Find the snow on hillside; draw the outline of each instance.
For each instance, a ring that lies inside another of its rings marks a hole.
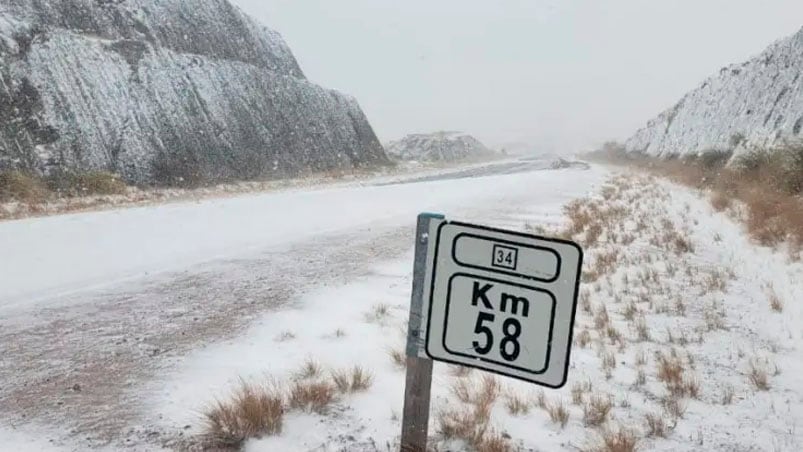
[[[490,154],[490,150],[478,140],[470,135],[460,132],[436,132],[429,134],[413,134],[387,144],[386,150],[390,155],[402,160],[435,161],[457,161],[471,157],[480,157]]]
[[[259,25],[225,0],[96,2],[87,0],[60,0],[56,2],[31,2],[27,0],[0,0],[0,102],[13,106],[0,114],[5,126],[0,129],[0,170],[12,168],[44,172],[60,169],[105,170],[118,173],[131,183],[176,183],[292,175],[302,171],[373,166],[387,163],[386,155],[355,98],[317,86],[305,78],[291,52],[279,34]]]
[[[657,156],[696,154],[708,150],[736,150],[736,155],[750,148],[768,149],[803,139],[803,48],[803,28],[798,33],[773,44],[759,55],[746,62],[725,67],[716,75],[704,81],[700,86],[683,97],[677,104],[650,121],[626,142],[627,150]]]

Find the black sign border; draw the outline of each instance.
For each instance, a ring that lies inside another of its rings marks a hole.
[[[531,374],[538,375],[543,374],[548,369],[551,356],[552,346],[551,346],[554,327],[555,313],[557,301],[553,293],[545,289],[528,286],[472,274],[459,272],[454,274],[450,277],[447,292],[445,315],[443,325],[443,330],[442,345],[446,351],[454,355],[475,359]],[[447,324],[451,299],[452,285],[453,280],[458,277],[467,277],[495,283],[527,289],[528,290],[547,294],[551,300],[551,307],[549,323],[547,349],[544,366],[541,370],[533,370],[486,358],[479,356],[456,352],[447,347],[446,342]]]
[[[445,221],[439,225],[437,230],[433,264],[431,275],[427,320],[427,327],[424,350],[426,355],[434,361],[446,362],[476,369],[554,389],[562,388],[567,383],[570,364],[571,351],[573,344],[573,337],[577,306],[584,254],[582,248],[573,241],[542,236],[459,222]],[[579,253],[579,258],[571,312],[569,336],[565,355],[563,378],[561,382],[556,385],[552,385],[544,382],[534,381],[523,377],[507,374],[475,365],[460,362],[456,362],[434,357],[429,353],[429,342],[431,323],[432,308],[438,253],[443,228],[450,224],[484,231],[508,234],[526,238],[535,239],[548,242],[564,244],[574,247]]]

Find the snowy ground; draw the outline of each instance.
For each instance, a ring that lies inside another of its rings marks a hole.
[[[604,431],[625,429],[638,438],[641,450],[751,450],[796,451],[803,447],[803,264],[788,262],[785,253],[753,246],[730,216],[714,212],[702,194],[653,179],[612,177],[609,171],[595,166],[591,171],[562,170],[385,186],[357,187],[291,192],[0,224],[1,255],[21,256],[21,264],[2,267],[0,302],[0,381],[0,437],[19,450],[81,450],[89,446],[141,450],[186,446],[200,431],[203,411],[217,398],[224,398],[240,380],[290,379],[306,360],[316,360],[327,369],[359,365],[374,373],[373,385],[366,391],[341,397],[323,414],[288,411],[281,434],[248,442],[245,449],[253,451],[388,450],[398,442],[405,371],[390,356],[403,348],[411,272],[411,228],[418,210],[441,211],[454,218],[520,230],[565,231],[568,225],[586,249],[587,260],[569,382],[562,390],[543,392],[532,386],[498,377],[501,390],[492,406],[490,424],[511,446],[525,450],[575,450],[591,445]],[[468,407],[452,390],[464,381],[476,381],[481,375],[435,364],[431,440],[443,450],[464,450],[461,441],[439,435],[438,413]],[[678,385],[672,386],[661,373],[660,361],[680,367]],[[569,414],[565,427],[551,420],[548,410],[562,405]],[[749,373],[766,371],[769,387],[763,391],[749,381]],[[593,404],[611,404],[603,420],[592,418]],[[648,427],[646,417],[654,415],[665,422],[663,433]],[[572,200],[589,196],[565,216],[562,208]],[[769,306],[772,293],[784,303],[779,312]],[[515,400],[526,406],[514,414],[509,408]],[[10,231],[27,242],[10,241]]]
[[[605,171],[560,170],[388,185],[388,178],[345,185],[129,209],[77,214],[0,223],[0,353],[4,358],[0,363],[0,410],[8,430],[28,430],[76,449],[105,445],[114,448],[122,444],[157,444],[174,433],[160,428],[145,406],[144,383],[173,369],[189,352],[210,343],[241,335],[260,314],[299,304],[306,293],[345,283],[367,273],[375,263],[404,254],[409,248],[415,215],[422,210],[441,211],[453,216],[481,220],[530,201],[556,213],[566,201],[589,192]],[[60,426],[46,434],[39,430],[50,426]]]

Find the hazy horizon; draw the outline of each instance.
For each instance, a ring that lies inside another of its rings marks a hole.
[[[447,130],[465,131],[494,147],[509,143],[527,142],[544,151],[571,152],[597,145],[608,139],[624,139],[724,66],[751,58],[773,42],[796,32],[802,26],[803,2],[787,0],[772,2],[732,0],[649,2],[618,0],[600,4],[589,0],[484,2],[445,0],[435,3],[415,0],[399,3],[388,0],[232,0],[265,25],[281,33],[311,81],[356,96],[383,143],[413,133]]]

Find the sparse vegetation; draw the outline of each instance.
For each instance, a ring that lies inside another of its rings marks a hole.
[[[398,368],[402,369],[406,368],[407,358],[405,350],[403,349],[392,348],[388,352],[391,359],[394,365]]]
[[[328,382],[322,381],[295,381],[292,385],[290,390],[288,403],[290,408],[321,413],[323,413],[326,409],[335,399],[336,388]]]
[[[666,423],[662,415],[658,413],[652,412],[645,414],[645,422],[647,429],[647,433],[646,433],[648,437],[658,437],[665,438],[667,433],[667,428]]]
[[[376,305],[365,315],[366,321],[372,323],[383,324],[387,319],[390,315],[390,306],[386,304],[381,303]]]
[[[354,366],[353,368],[344,370],[333,371],[331,375],[333,382],[340,393],[353,393],[367,390],[371,385],[373,381],[373,376],[363,368],[360,366]]]
[[[296,335],[291,331],[287,330],[282,332],[278,335],[276,337],[274,340],[277,342],[284,342],[289,341],[296,338]]]
[[[776,312],[782,312],[784,308],[784,303],[777,294],[772,286],[770,285],[767,290],[767,294],[769,303],[772,310]]]
[[[0,172],[0,202],[17,201],[33,203],[37,203],[45,201],[49,194],[45,183],[39,177],[20,171],[7,171],[5,172]]]
[[[735,393],[734,389],[732,385],[728,384],[722,390],[720,399],[720,403],[724,405],[729,405],[732,403]]]
[[[598,426],[604,423],[607,419],[613,405],[610,397],[606,395],[593,394],[586,403],[583,408],[583,421],[586,426]]]
[[[301,380],[308,379],[317,378],[321,376],[323,372],[323,366],[317,361],[311,358],[307,358],[302,365],[294,374],[294,378]]]
[[[755,358],[749,361],[747,377],[749,381],[755,389],[762,391],[766,391],[770,389],[769,374],[766,364]]]
[[[505,406],[510,414],[515,416],[528,414],[530,410],[530,403],[523,397],[516,393],[510,392],[505,395]]]
[[[597,434],[597,439],[588,446],[582,450],[585,452],[634,452],[638,450],[639,439],[637,433],[633,430],[621,426],[617,427],[606,428]]]
[[[273,435],[281,432],[283,423],[283,397],[281,391],[274,386],[250,384],[242,381],[240,385],[229,400],[216,402],[204,412],[205,425],[204,430],[206,435],[215,442],[227,446],[237,446],[247,439],[264,435]]]
[[[550,418],[552,422],[558,424],[563,428],[565,427],[568,422],[569,418],[569,411],[562,399],[555,400],[557,401],[547,403],[545,408],[548,413]]]
[[[643,169],[651,173],[668,177],[677,182],[697,188],[711,190],[710,200],[715,210],[728,210],[737,199],[747,207],[746,223],[751,236],[760,244],[773,246],[785,241],[799,251],[803,246],[803,202],[799,199],[803,191],[803,144],[790,144],[777,149],[753,150],[736,158],[731,165],[725,166],[729,159],[709,157],[713,155],[731,155],[723,152],[703,152],[697,157],[664,160],[642,156],[636,157],[625,155],[622,151],[604,150],[594,153],[595,157]]]

